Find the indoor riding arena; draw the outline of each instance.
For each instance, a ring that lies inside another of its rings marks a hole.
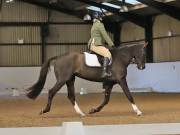
[[[180,23],[180,0],[0,0],[0,135],[99,135],[118,135],[123,134],[127,135],[172,134],[180,134]],[[98,49],[92,50],[93,46],[106,49],[100,54]],[[107,52],[111,54],[109,60],[107,56]]]

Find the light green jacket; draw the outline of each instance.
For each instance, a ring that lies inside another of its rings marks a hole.
[[[104,45],[106,41],[106,43],[110,46],[113,46],[114,44],[110,38],[106,31],[103,23],[98,20],[95,20],[91,29],[91,38],[88,44],[89,46],[91,43],[92,39],[94,39],[95,43],[95,45]]]

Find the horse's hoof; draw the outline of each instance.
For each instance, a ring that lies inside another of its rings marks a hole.
[[[97,109],[93,108],[89,111],[89,114],[92,114],[97,112]]]
[[[40,112],[39,115],[42,115],[43,113],[44,112]]]
[[[81,115],[81,117],[85,117],[86,116],[83,112]]]
[[[44,110],[42,109],[39,114],[40,115],[44,114]]]
[[[142,116],[142,112],[137,112],[137,116]]]

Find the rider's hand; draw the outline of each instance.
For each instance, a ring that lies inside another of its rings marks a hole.
[[[112,49],[116,49],[117,48],[114,44],[111,48]]]

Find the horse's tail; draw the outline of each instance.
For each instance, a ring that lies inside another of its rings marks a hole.
[[[49,59],[49,60],[42,65],[38,81],[31,87],[27,89],[28,93],[27,92],[27,97],[31,98],[32,99],[37,99],[35,98],[39,95],[43,88],[46,80],[47,75],[50,65],[51,61],[56,59],[58,56],[56,56]]]

